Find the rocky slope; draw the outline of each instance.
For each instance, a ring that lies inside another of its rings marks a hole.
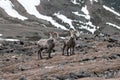
[[[1,24],[6,24],[4,25],[11,24],[15,24],[16,27],[19,24],[25,26],[31,26],[35,28],[35,26],[40,27],[38,28],[45,27],[49,27],[56,28],[54,27],[60,28],[64,30],[71,28],[79,30],[80,32],[91,33],[97,33],[101,32],[107,34],[119,34],[120,22],[119,5],[119,1],[117,0],[115,1],[111,0],[107,1],[101,0],[56,0],[38,0],[34,1],[34,0],[29,1],[15,0],[1,0],[0,2],[0,27],[4,27]]]
[[[0,0],[0,80],[120,80],[120,33],[120,21],[119,0]],[[38,49],[36,43],[36,41],[42,38],[48,38],[48,33],[51,31],[56,31],[61,35],[59,36],[63,38],[69,35],[66,30],[70,28],[78,30],[81,34],[76,42],[75,55],[70,56],[62,55],[61,47],[63,46],[63,41],[59,39],[57,45],[52,53],[53,58],[49,59],[45,58],[48,54],[44,51],[43,52],[44,59],[40,60],[37,59],[37,53]],[[96,34],[90,34],[94,32]]]
[[[83,35],[82,33],[81,38],[78,39],[76,43],[77,43],[75,50],[75,55],[68,56],[66,55],[62,55],[62,53],[61,48],[63,43],[58,40],[59,42],[55,48],[55,52],[52,52],[52,57],[51,59],[47,59],[48,54],[44,52],[42,55],[43,55],[43,59],[42,60],[38,60],[37,53],[37,46],[34,41],[24,41],[6,42],[2,43],[2,46],[0,46],[0,79],[3,80],[119,80],[120,78],[120,35],[113,36],[109,37],[105,36],[94,37],[94,35],[84,34]]]

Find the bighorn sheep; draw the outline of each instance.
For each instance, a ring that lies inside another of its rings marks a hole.
[[[64,55],[64,51],[66,48],[67,55],[70,55],[75,54],[74,51],[75,46],[76,42],[76,36],[77,38],[76,33],[76,31],[72,30],[70,30],[70,36],[68,40],[68,38],[64,40],[64,42],[62,50],[62,55]],[[70,48],[70,54],[68,51]]]
[[[50,38],[48,39],[40,39],[37,44],[38,44],[38,49],[39,47],[38,54],[38,59],[40,59],[41,58],[42,60],[42,54],[41,56],[42,52],[41,54],[42,50],[47,49],[47,51],[49,54],[48,53],[48,58],[51,58],[51,52],[55,46],[55,39],[53,37],[53,32],[48,33],[50,34]]]

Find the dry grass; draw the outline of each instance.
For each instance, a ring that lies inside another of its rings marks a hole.
[[[88,50],[89,53],[85,54],[80,53],[82,52],[76,51],[74,52],[77,54],[70,56],[62,56],[62,53],[60,52],[54,52],[57,54],[52,56],[54,57],[50,59],[46,59],[38,60],[37,58],[37,54],[32,55],[31,57],[26,55],[10,54],[4,54],[4,56],[1,55],[0,58],[0,79],[11,80],[17,80],[21,78],[21,76],[25,76],[28,80],[38,80],[42,77],[46,75],[50,77],[50,76],[54,75],[58,76],[67,75],[72,72],[79,72],[85,70],[89,71],[90,72],[98,72],[100,73],[104,71],[104,70],[111,69],[113,70],[120,69],[120,59],[107,60],[101,57],[105,56],[109,56],[116,53],[119,53],[120,51],[119,47],[114,47],[110,48],[110,49],[106,47],[107,42],[100,43],[102,42],[98,42],[97,41],[96,46],[99,51],[97,52],[96,52],[93,50]],[[78,80],[108,80],[101,77],[102,78],[97,78],[91,77],[93,78],[83,78]],[[95,59],[97,60],[81,61],[87,58],[91,59],[95,57],[100,57]],[[119,78],[120,76],[114,76],[117,78],[111,79],[107,79],[110,80],[119,80]],[[9,59],[9,61],[5,60],[8,59]],[[16,58],[18,59],[15,59]]]

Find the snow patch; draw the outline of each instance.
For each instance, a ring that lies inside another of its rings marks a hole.
[[[72,0],[70,1],[74,4],[80,4],[76,1],[78,0]]]
[[[117,25],[109,22],[105,23],[107,24],[114,27],[118,29],[120,29],[120,26]]]
[[[96,30],[96,26],[93,25],[92,22],[89,21],[86,23],[80,21],[78,22],[84,24],[80,26],[79,29],[85,29],[89,31],[90,31],[93,35]],[[84,25],[86,26],[83,26]],[[89,28],[89,26],[90,26],[90,27]]]
[[[66,39],[66,37],[59,37],[62,39]]]
[[[8,39],[0,38],[0,41],[21,41],[17,39]],[[0,36],[3,36],[3,34],[0,34]]]
[[[0,36],[3,36],[3,34],[0,34]]]
[[[72,21],[74,21],[68,18],[64,15],[59,13],[54,13],[55,17],[56,16],[64,22],[69,24],[72,29],[74,29],[74,26],[72,25]]]
[[[45,66],[46,69],[51,69],[55,67],[56,66]]]
[[[83,6],[85,7],[82,7],[81,11],[83,11],[85,15],[84,17],[89,20],[88,21],[88,22],[85,23],[80,21],[78,21],[86,26],[81,25],[83,26],[79,27],[81,29],[85,29],[89,31],[93,34],[96,30],[96,26],[94,26],[90,20],[90,17],[89,12],[87,8],[87,5]],[[74,13],[79,16],[84,16],[80,14],[77,13],[79,12]]]
[[[85,18],[89,20],[90,20],[90,16],[89,15],[79,14],[79,12],[71,12],[74,14],[78,16],[84,17]]]
[[[85,7],[82,7],[81,11],[83,11],[86,16],[87,19],[90,19],[89,11],[88,10],[86,4]]]
[[[89,31],[93,34],[96,30],[96,26],[94,26],[90,20],[90,17],[89,12],[86,5],[83,7],[82,7],[81,11],[85,13],[83,14],[79,14],[79,12],[71,12],[74,14],[78,16],[81,16],[88,20],[89,21],[85,23],[81,21],[78,22],[82,24],[84,24],[80,26],[79,29],[85,29]]]
[[[40,4],[40,0],[16,0],[21,4],[22,4],[24,8],[25,8],[27,12],[36,16],[37,17],[39,17],[39,13],[36,8],[35,6],[38,6]]]
[[[0,38],[0,41],[21,41],[17,39],[6,39]]]
[[[37,7],[40,3],[40,0],[18,0],[19,3],[25,8],[28,13],[34,15],[38,18],[49,21],[50,22],[55,26],[58,28],[60,28],[66,30],[68,29],[63,26],[59,24],[55,21],[52,19],[52,17],[47,16],[40,14],[36,8],[36,5]]]
[[[13,10],[14,5],[12,4],[10,0],[0,0],[0,7],[4,9],[7,14],[15,18],[17,18],[23,20],[24,20],[28,18],[21,15],[14,9]]]
[[[120,16],[120,14],[114,10],[104,5],[103,4],[103,8],[113,13],[118,16]]]
[[[98,2],[98,0],[90,0],[91,4],[93,4],[93,2]]]

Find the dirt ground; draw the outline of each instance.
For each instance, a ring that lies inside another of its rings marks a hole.
[[[88,48],[85,50],[85,47],[84,50],[87,51],[87,53],[82,52],[81,49],[76,49],[75,51],[75,55],[68,56],[64,55],[63,57],[60,47],[62,46],[57,44],[56,51],[52,53],[52,57],[51,59],[47,59],[47,55],[48,54],[44,55],[44,59],[38,60],[37,57],[37,53],[35,53],[31,56],[26,55],[24,54],[20,54],[12,53],[0,55],[0,80],[21,80],[19,79],[24,77],[28,80],[41,80],[39,79],[48,80],[66,80],[63,78],[60,79],[60,77],[68,77],[69,75],[73,73],[77,75],[80,75],[77,73],[84,72],[88,72],[85,74],[90,76],[80,76],[76,78],[72,79],[66,79],[67,80],[120,80],[120,47],[114,47],[114,46],[109,48],[106,46],[110,43],[106,42],[98,41],[92,41],[94,44],[93,48]],[[114,58],[114,55],[118,55],[116,56]],[[112,72],[112,75],[110,75],[111,73],[109,72]],[[59,77],[59,79],[57,78],[55,77]],[[88,73],[89,71],[89,75]],[[108,75],[107,73],[108,71]],[[106,72],[106,76],[105,74]],[[20,79],[22,80],[24,79]]]

